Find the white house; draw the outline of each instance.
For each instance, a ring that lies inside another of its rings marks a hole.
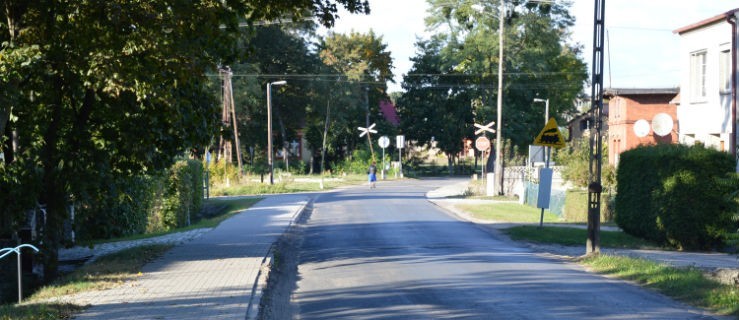
[[[677,108],[679,123],[678,136],[681,143],[690,145],[699,142],[711,147],[736,154],[737,110],[737,51],[739,40],[739,32],[737,32],[737,18],[739,18],[739,7],[708,19],[683,27],[674,31],[680,38],[681,79],[679,104]]]

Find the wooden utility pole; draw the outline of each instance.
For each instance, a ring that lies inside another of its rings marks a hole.
[[[230,141],[222,136],[220,137],[219,146],[219,156],[230,162],[232,158],[232,147],[231,142],[235,145],[239,175],[240,177],[243,173],[238,130],[238,125],[233,98],[232,85],[232,73],[230,67],[226,67],[219,70],[220,75],[222,79],[223,108],[222,113],[222,122],[225,127],[233,126],[233,141]]]

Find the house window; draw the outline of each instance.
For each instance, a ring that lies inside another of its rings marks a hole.
[[[731,69],[730,50],[725,50],[720,52],[719,57],[719,89],[721,94],[727,94],[731,92]]]
[[[690,75],[691,97],[693,101],[702,101],[706,99],[706,51],[699,51],[691,54],[690,63]]]

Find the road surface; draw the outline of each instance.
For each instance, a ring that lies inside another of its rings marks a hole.
[[[298,246],[297,276],[285,278],[293,280],[291,301],[292,317],[302,319],[443,319],[450,318],[493,319],[712,319],[711,315],[632,284],[587,272],[581,266],[535,253],[504,238],[457,219],[426,200],[424,193],[443,184],[444,180],[415,180],[398,182],[379,182],[377,189],[351,188],[321,195],[316,200],[310,215],[301,228],[302,243]]]

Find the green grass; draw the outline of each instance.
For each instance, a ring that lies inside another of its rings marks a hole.
[[[93,290],[102,290],[119,286],[127,280],[135,278],[142,275],[140,271],[144,264],[158,257],[171,248],[171,245],[149,245],[132,248],[101,257],[94,262],[83,266],[69,274],[63,276],[52,283],[39,289],[32,295],[24,300],[24,305],[0,305],[0,320],[13,319],[70,319],[76,313],[85,308],[77,305],[48,302],[51,298]],[[93,241],[85,245],[92,245],[107,242],[135,240],[159,236],[170,233],[181,232],[194,229],[215,227],[223,221],[258,202],[262,198],[239,198],[237,199],[211,199],[204,201],[203,208],[200,214],[203,218],[190,226],[165,232],[136,235],[122,238]]]
[[[321,191],[320,184],[320,176],[294,176],[281,180],[275,177],[273,186],[268,183],[268,176],[265,176],[265,183],[252,181],[240,184],[233,184],[229,187],[221,186],[212,187],[211,194],[217,196],[246,195],[254,195],[284,193],[305,192],[312,192]],[[354,185],[366,182],[366,175],[351,174],[349,175],[338,177],[325,177],[323,184],[325,190],[347,185]],[[312,179],[310,181],[296,181],[300,178]]]
[[[514,240],[519,240],[532,242],[557,244],[569,246],[581,245],[585,245],[587,237],[587,230],[578,228],[545,226],[541,228],[537,226],[518,226],[503,230]],[[600,245],[604,247],[615,248],[643,249],[648,248],[659,248],[656,244],[650,242],[624,233],[620,231],[608,231],[600,230]]]
[[[492,203],[488,204],[467,204],[457,205],[457,208],[470,213],[474,218],[479,219],[500,222],[531,223],[538,223],[540,220],[541,209],[531,207],[515,203]],[[561,222],[560,218],[546,209],[544,212],[544,223]]]
[[[584,258],[580,261],[597,272],[633,281],[671,297],[695,306],[712,310],[721,314],[739,316],[739,287],[721,284],[704,276],[701,271],[693,268],[676,268],[642,259],[638,259],[601,254]]]
[[[133,279],[142,275],[141,268],[147,263],[160,256],[173,246],[168,244],[159,244],[134,247],[101,257],[94,262],[83,266],[69,274],[63,276],[52,283],[39,289],[31,296],[24,300],[24,305],[6,305],[0,306],[0,319],[70,319],[74,313],[83,309],[85,307],[71,304],[63,304],[47,301],[53,298],[85,291],[107,289],[119,286],[127,280]]]

